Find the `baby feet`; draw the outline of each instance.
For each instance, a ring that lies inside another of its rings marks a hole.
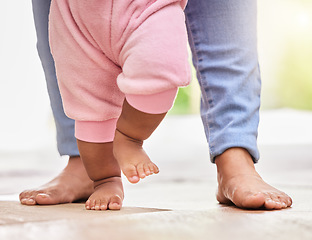
[[[141,179],[145,178],[145,177],[155,173],[155,174],[159,173],[158,167],[151,161],[146,153],[142,147],[143,141],[135,139],[125,135],[116,129],[115,138],[113,144],[113,149],[114,155],[117,160],[122,171],[127,178],[131,183],[137,183]]]
[[[115,176],[117,177],[110,177],[99,181],[95,181],[94,186],[95,190],[93,194],[90,196],[85,205],[86,210],[120,210],[122,206],[122,202],[124,197],[123,188],[122,184],[121,177]]]

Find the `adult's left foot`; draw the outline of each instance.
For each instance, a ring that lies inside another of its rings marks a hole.
[[[240,208],[253,209],[258,209],[277,210],[289,207],[292,205],[292,200],[288,195],[266,183],[260,176],[255,169],[254,164],[250,155],[245,149],[239,148],[232,148],[227,150],[222,154],[216,157],[216,162],[218,174],[218,184],[217,200],[222,204],[233,204]]]

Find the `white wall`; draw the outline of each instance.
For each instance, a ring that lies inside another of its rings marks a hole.
[[[39,59],[36,50],[36,38],[32,16],[31,1],[19,0],[11,1],[0,1],[0,102],[0,151],[21,150],[29,150],[41,148],[47,144],[53,137],[53,124],[51,116],[44,78]]]

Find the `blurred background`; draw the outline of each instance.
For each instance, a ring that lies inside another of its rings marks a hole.
[[[291,108],[306,110],[312,110],[312,26],[312,1],[308,0],[258,0],[258,48],[260,65],[262,80],[262,109]],[[198,99],[194,92],[197,87],[196,81],[193,81],[193,85],[180,91],[180,97],[176,104],[176,111],[182,113],[186,111],[195,112],[198,110]],[[185,103],[188,104],[189,109],[184,107]],[[181,103],[181,109],[178,107]]]
[[[51,151],[52,156],[57,156],[55,144],[55,134],[53,118],[51,112],[43,73],[36,49],[36,39],[31,6],[31,1],[0,1],[0,27],[1,31],[0,44],[0,71],[1,75],[0,86],[0,168],[17,167],[14,161],[2,161],[6,156],[19,153],[24,156],[26,152],[32,151],[45,156],[45,151]],[[262,100],[263,124],[267,123],[272,128],[260,128],[260,135],[266,133],[271,136],[275,130],[276,136],[286,130],[292,132],[288,127],[295,121],[300,125],[306,124],[307,128],[311,123],[311,116],[309,112],[312,108],[312,0],[258,0],[258,42],[259,56],[262,78]],[[188,87],[180,90],[175,106],[170,114],[177,115],[194,114],[198,115],[200,94],[194,71],[194,78],[192,84]],[[27,168],[27,161],[32,161],[30,156],[19,168]],[[270,140],[269,136],[264,140],[260,140],[260,144]],[[285,119],[289,121],[289,125],[281,124]],[[277,139],[285,141],[284,135]],[[308,135],[303,132],[302,137]],[[275,121],[275,126],[270,124]],[[281,109],[288,110],[280,112]],[[276,126],[282,127],[278,130]],[[306,139],[311,138],[309,134]],[[288,134],[289,139],[293,138]]]

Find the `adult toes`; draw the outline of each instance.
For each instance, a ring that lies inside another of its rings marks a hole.
[[[287,205],[289,208],[292,204],[292,198],[287,195],[287,199],[286,203],[287,201]]]
[[[51,195],[44,193],[40,193],[36,195],[35,200],[38,204],[42,205],[46,205],[57,204],[60,202],[56,200],[58,199],[53,198]]]
[[[35,199],[35,195],[33,191],[26,191],[22,192],[19,196],[20,202],[25,205],[32,205],[36,204]]]
[[[274,193],[269,193],[267,199],[266,199],[264,207],[267,209],[272,210],[274,209],[278,210],[282,208],[282,204],[280,200],[276,194]]]
[[[31,196],[33,197],[26,198],[23,204],[28,205],[35,205],[36,204],[35,197]]]
[[[243,208],[247,208],[256,209],[261,208],[264,204],[265,200],[265,196],[262,192],[256,193],[247,192],[249,193],[245,193],[244,199],[242,200],[242,204],[241,204]]]

